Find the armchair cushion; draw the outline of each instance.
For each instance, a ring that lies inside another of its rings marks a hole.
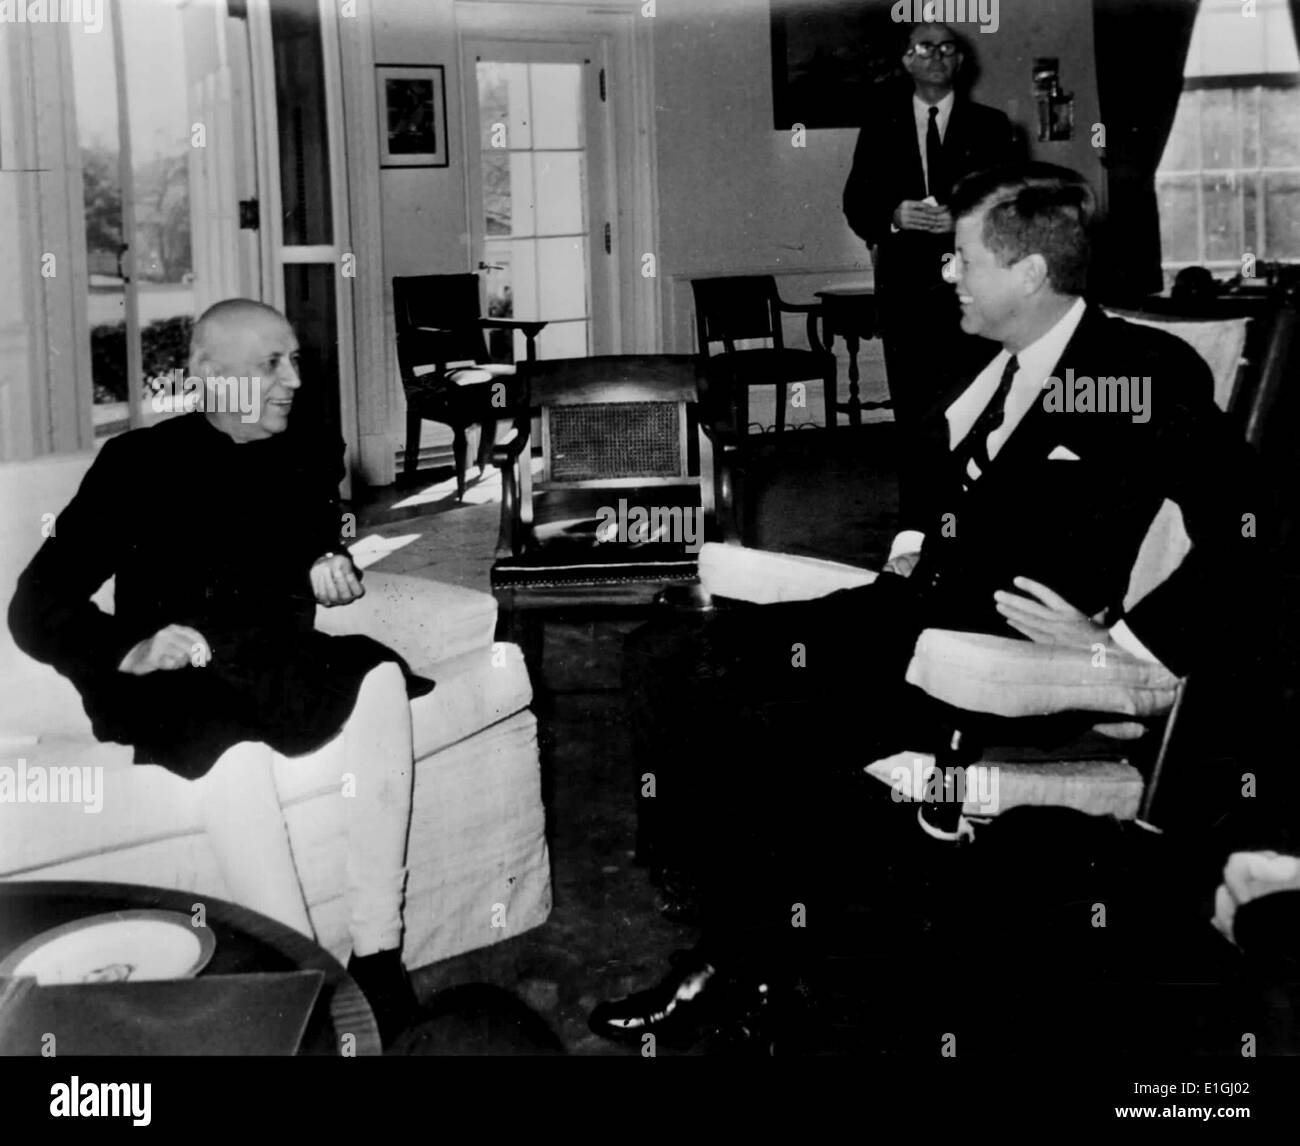
[[[928,628],[919,638],[905,678],[935,698],[962,709],[1008,717],[1038,716],[1071,711],[1114,713],[1138,718],[1166,713],[1172,708],[1180,682],[1168,669],[1121,652],[1106,652],[1103,663],[1089,650],[1061,648],[992,635]]]
[[[920,635],[906,679],[938,699],[967,710],[1011,717],[1078,711],[1093,711],[1142,718],[1169,711],[1175,699],[1180,680],[1164,668],[1122,653],[1107,653],[1105,667],[1093,667],[1092,652],[1061,649],[991,635],[930,629]],[[709,543],[699,552],[700,583],[710,594],[759,604],[814,599],[841,589],[869,584],[878,576],[873,572],[826,560]]]
[[[739,546],[708,542],[700,549],[698,565],[701,585],[711,595],[760,604],[817,599],[839,590],[870,584],[878,577],[875,572],[828,560],[752,549]]]

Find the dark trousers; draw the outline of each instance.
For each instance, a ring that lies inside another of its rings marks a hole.
[[[909,582],[886,574],[876,584],[805,603],[741,607],[702,616],[667,613],[627,637],[624,679],[632,706],[643,859],[695,873],[703,888],[706,946],[734,962],[796,963],[828,936],[827,923],[867,872],[883,873],[905,861],[904,848],[927,838],[915,828],[916,807],[898,803],[887,786],[861,774],[869,762],[904,748],[934,752],[945,733],[945,711],[902,680],[920,625]]]

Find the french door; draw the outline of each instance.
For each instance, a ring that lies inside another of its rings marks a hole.
[[[538,338],[539,358],[578,357],[619,352],[619,283],[610,118],[606,95],[606,45],[600,36],[568,42],[466,37],[462,42],[462,77],[466,126],[471,262],[484,277],[487,314],[549,323]],[[500,339],[492,350],[523,358],[522,335],[516,335],[513,348]]]

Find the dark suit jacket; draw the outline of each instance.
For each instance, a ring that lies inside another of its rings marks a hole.
[[[918,494],[901,526],[926,533],[921,562],[913,574],[925,595],[927,624],[1000,631],[991,595],[1021,574],[1049,586],[1091,617],[1104,610],[1107,625],[1123,618],[1136,636],[1168,667],[1180,674],[1239,645],[1234,638],[1262,638],[1250,613],[1271,583],[1268,549],[1276,528],[1257,457],[1228,417],[1214,405],[1212,372],[1181,338],[1110,317],[1091,305],[1053,372],[1053,377],[1149,376],[1148,422],[1135,422],[1128,412],[1053,412],[1037,400],[970,491],[962,492],[958,465],[948,448],[945,411],[971,380],[952,390],[933,410],[926,423],[928,447],[921,456],[944,459],[915,477]],[[1173,575],[1125,615],[1121,607],[1137,552],[1153,518],[1166,497],[1180,507],[1193,548]],[[1079,460],[1049,459],[1058,445],[1075,454]],[[1256,515],[1255,537],[1242,527],[1245,514]]]
[[[903,199],[923,200],[927,193],[913,110],[913,91],[910,85],[881,98],[868,113],[857,143],[851,171],[843,193],[843,209],[850,226],[870,246],[881,246],[876,273],[877,283],[926,285],[939,283],[943,254],[952,250],[952,237],[905,232],[891,233],[892,213]],[[943,142],[946,169],[953,183],[974,171],[1013,161],[1017,156],[1015,136],[1006,114],[966,99],[957,94]]]

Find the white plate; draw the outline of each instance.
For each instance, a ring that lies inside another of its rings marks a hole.
[[[216,942],[209,928],[192,926],[190,917],[182,913],[154,910],[134,910],[97,915],[65,924],[33,937],[0,962],[0,976],[34,977],[40,985],[179,979],[193,977],[210,961]]]

